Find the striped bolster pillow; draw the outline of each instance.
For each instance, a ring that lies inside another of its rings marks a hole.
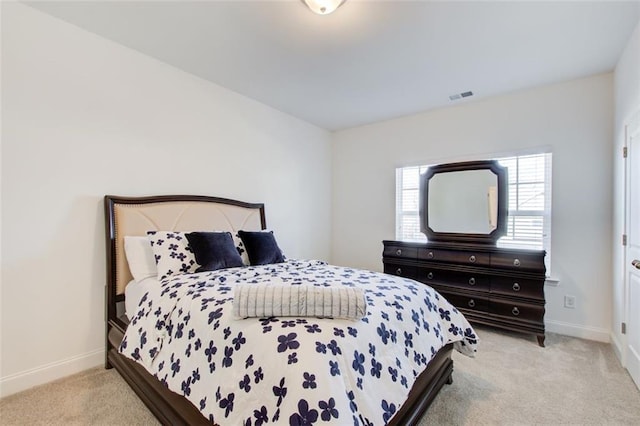
[[[355,287],[332,287],[305,285],[285,285],[241,284],[234,287],[234,313],[237,318],[281,316],[334,318],[360,320],[366,315],[366,301],[363,289]]]

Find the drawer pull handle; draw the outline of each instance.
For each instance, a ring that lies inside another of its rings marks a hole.
[[[402,270],[401,268],[397,268],[395,272],[396,272],[396,275],[400,275],[398,276],[402,275]]]
[[[520,260],[516,258],[515,260],[514,258],[513,264],[514,266],[519,267],[521,264]]]
[[[427,256],[429,259],[433,259],[434,257],[434,253],[431,251],[429,251]]]
[[[468,282],[470,284],[468,285],[474,286],[476,283],[476,281],[474,277],[471,277]]]
[[[517,282],[513,284],[512,289],[517,292],[520,291],[521,287],[520,288],[519,282],[518,284]]]
[[[432,280],[434,276],[432,272],[429,272],[427,275],[427,279]]]
[[[513,307],[512,312],[512,313],[514,316],[518,316],[520,312],[518,308],[519,307]]]
[[[475,306],[475,302],[472,298],[470,301],[469,299],[468,305],[470,308],[474,308]]]
[[[476,261],[476,257],[473,255],[472,254],[469,258],[469,262],[471,263],[475,263]]]
[[[397,249],[396,251],[396,255],[400,256],[402,254],[402,250],[401,249]]]

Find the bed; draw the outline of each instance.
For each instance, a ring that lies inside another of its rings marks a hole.
[[[175,274],[165,277],[136,295],[128,290],[134,282],[125,251],[125,238],[146,237],[148,232],[226,231],[236,235],[238,231],[261,231],[266,229],[265,205],[212,197],[178,196],[132,197],[105,196],[107,273],[106,298],[106,368],[115,368],[161,423],[174,425],[220,424],[242,424],[250,426],[265,424],[415,424],[445,383],[451,383],[453,367],[451,356],[454,349],[473,357],[478,338],[466,319],[435,291],[423,284],[389,275],[329,265],[323,262],[287,259],[276,264],[244,266],[196,273]],[[273,281],[320,286],[347,286],[364,288],[368,313],[360,320],[306,317],[274,317],[236,318],[232,314],[234,286]]]

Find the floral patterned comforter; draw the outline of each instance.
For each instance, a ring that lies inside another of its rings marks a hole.
[[[477,338],[474,331],[462,314],[431,288],[415,281],[380,273],[329,265],[319,261],[289,261],[279,264],[228,269],[172,277],[144,295],[130,324],[120,348],[121,353],[141,364],[171,390],[186,397],[211,421],[220,425],[306,424],[385,425],[400,408],[416,378],[440,348],[451,341],[461,353],[472,356],[476,350]],[[233,315],[233,286],[237,284],[256,284],[264,282],[295,285],[356,286],[364,288],[367,302],[367,316],[359,321],[331,319],[282,317],[237,319]]]

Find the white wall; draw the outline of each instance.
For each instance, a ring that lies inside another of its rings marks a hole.
[[[613,266],[613,310],[612,339],[616,352],[620,357],[622,346],[621,324],[624,320],[624,254],[620,236],[624,233],[624,161],[622,157],[622,148],[625,142],[624,125],[634,114],[640,114],[640,23],[639,21],[619,60],[614,73],[615,113],[615,124],[614,129],[615,135],[613,147],[614,171],[613,193],[614,197],[613,236],[612,240]]]
[[[104,224],[102,198],[105,194],[128,195],[174,194],[207,194],[266,204],[267,221],[288,257],[329,258],[331,144],[328,132],[31,9],[23,4],[2,3],[2,270],[2,336],[1,393],[5,395],[103,362],[105,261]]]
[[[611,258],[609,251],[612,234],[611,187],[612,183],[613,81],[611,73],[544,87],[338,132],[333,138],[332,231],[332,262],[381,271],[382,239],[395,239],[395,168],[404,165],[431,164],[449,159],[482,158],[488,154],[509,152],[543,146],[551,147],[553,154],[552,244],[552,275],[561,281],[558,287],[546,286],[546,321],[548,330],[581,337],[608,341],[611,327]],[[576,296],[576,309],[565,309],[563,299],[566,294]]]

